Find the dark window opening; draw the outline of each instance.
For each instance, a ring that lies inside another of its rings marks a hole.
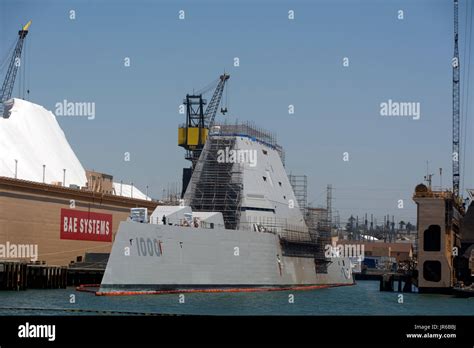
[[[424,235],[423,237],[424,241],[423,243],[423,247],[425,251],[440,251],[441,249],[441,229],[439,225],[430,225],[428,229],[424,231]]]
[[[263,175],[263,179],[265,182],[267,178],[264,176]]]
[[[268,153],[266,150],[262,149],[263,154],[267,155]]]
[[[249,207],[241,207],[241,211],[263,211],[275,213],[275,209],[267,208]]]
[[[282,186],[282,184],[283,183],[279,182],[279,186]]]
[[[439,282],[441,279],[441,263],[438,261],[425,261],[423,265],[423,276],[425,280],[435,282]]]

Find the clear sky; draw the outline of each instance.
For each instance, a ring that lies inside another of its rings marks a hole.
[[[147,184],[153,197],[159,197],[168,184],[181,181],[181,167],[188,166],[183,149],[177,146],[177,125],[185,120],[178,112],[178,107],[186,93],[205,86],[225,70],[231,75],[229,87],[229,119],[249,120],[276,133],[279,141],[286,151],[286,166],[288,173],[308,175],[309,201],[316,205],[325,204],[325,186],[333,184],[333,206],[345,221],[349,214],[373,214],[381,221],[386,213],[415,223],[416,208],[411,199],[414,187],[423,180],[428,160],[434,186],[440,184],[439,167],[443,168],[443,186],[451,185],[451,163],[453,8],[451,0],[421,0],[219,1],[42,1],[0,0],[0,60],[16,39],[18,28],[32,18],[33,23],[26,41],[26,84],[30,90],[29,99],[54,111],[57,101],[94,102],[96,106],[96,119],[58,117],[60,124],[84,167],[113,174],[116,181],[132,182],[143,190]],[[408,117],[384,117],[380,115],[380,104],[389,100],[420,103],[421,116],[418,121]],[[464,160],[463,187],[474,187],[472,155],[472,122],[468,117]],[[460,0],[460,49],[462,70],[466,68],[466,0]],[[295,10],[295,20],[288,20],[288,10]],[[288,115],[288,104],[294,104],[295,114]],[[124,67],[124,57],[130,57],[131,67]],[[398,199],[404,199],[404,209],[397,209]],[[234,57],[240,58],[240,67],[233,67]],[[124,161],[124,152],[130,152],[131,162]],[[349,67],[343,67],[343,57],[349,57]],[[185,20],[178,19],[180,9],[185,11]],[[343,152],[349,152],[349,161],[343,161]],[[70,10],[75,10],[76,19],[70,20]],[[398,19],[398,10],[403,10],[404,20]],[[13,93],[18,96],[18,82]],[[467,81],[465,69],[461,76]]]

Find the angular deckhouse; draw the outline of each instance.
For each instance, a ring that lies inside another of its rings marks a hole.
[[[212,129],[194,169],[180,207],[157,207],[150,219],[150,223],[122,222],[117,234],[101,286],[101,292],[128,290],[162,290],[307,286],[313,285],[332,286],[353,284],[351,262],[345,258],[325,259],[323,242],[318,230],[308,229],[285,170],[283,150],[270,134],[247,125],[220,125]]]

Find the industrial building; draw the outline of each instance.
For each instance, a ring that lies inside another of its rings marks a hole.
[[[0,161],[0,252],[0,259],[31,262],[27,255],[14,255],[8,251],[9,247],[28,246],[36,246],[38,253],[33,261],[47,265],[64,266],[83,261],[86,254],[106,254],[110,252],[119,223],[129,217],[131,208],[146,208],[150,214],[158,204],[132,184],[114,182],[112,175],[84,169],[67,140],[53,113],[42,106],[25,100],[11,98],[16,75],[19,69],[17,62],[21,57],[23,45],[31,24],[31,20],[18,33],[18,38],[13,50],[5,79],[0,94],[0,144],[2,151]]]
[[[159,203],[153,201],[127,198],[110,194],[64,187],[4,177],[0,177],[0,243],[6,243],[18,245],[38,245],[38,261],[51,265],[64,266],[71,263],[83,261],[86,253],[109,253],[120,222],[126,220],[130,214],[130,208],[143,207],[148,209],[149,215]]]
[[[365,242],[349,240],[337,240],[337,244],[346,245],[350,245],[357,248],[358,246],[363,246],[364,253],[364,257],[388,257],[393,258],[399,263],[413,260],[414,254],[414,250],[412,242],[398,242],[394,243],[384,242]],[[358,248],[359,250],[362,248]]]

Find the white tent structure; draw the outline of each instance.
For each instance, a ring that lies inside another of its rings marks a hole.
[[[49,184],[54,181],[63,181],[63,170],[66,169],[66,186],[72,185],[85,186],[87,180],[84,169],[69,144],[54,115],[39,105],[18,99],[13,99],[13,104],[8,118],[0,118],[0,176],[15,177],[15,165],[16,169],[16,177],[20,179],[38,182],[43,182],[43,164],[45,173],[44,182]]]
[[[119,195],[125,197],[139,199],[147,200],[151,200],[151,198],[147,196],[136,187],[131,185],[131,184],[120,183],[114,182],[113,185],[114,190],[116,195]]]
[[[0,117],[0,176],[45,183],[62,182],[65,174],[65,186],[75,185],[82,187],[86,185],[86,173],[79,160],[70,146],[63,131],[60,127],[54,114],[41,106],[27,101],[15,98],[6,102],[7,117]],[[132,189],[130,185],[122,184],[122,196],[132,197]],[[133,186],[133,198],[144,199],[150,199],[138,189]],[[119,187],[121,183],[114,183],[116,194],[120,194]]]

